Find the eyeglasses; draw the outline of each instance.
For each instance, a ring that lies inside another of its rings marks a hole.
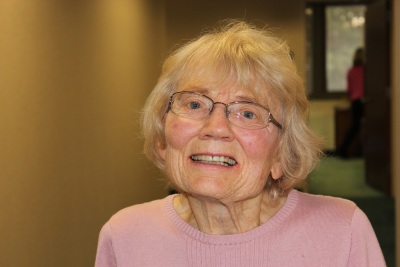
[[[220,102],[215,102],[207,96],[196,92],[182,91],[181,92],[177,92],[171,95],[167,112],[170,110],[179,116],[190,119],[198,120],[203,119],[212,113],[216,104],[221,104],[225,106],[225,112],[228,119],[231,123],[242,128],[249,129],[259,129],[267,127],[271,123],[272,123],[282,130],[282,125],[277,121],[275,119],[269,110],[261,105],[253,102],[245,101],[241,101],[231,102],[227,104]]]

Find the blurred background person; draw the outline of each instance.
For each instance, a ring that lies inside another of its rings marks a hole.
[[[364,75],[365,73],[365,54],[363,48],[358,48],[354,54],[352,67],[348,70],[347,75],[347,94],[351,102],[351,124],[347,131],[342,143],[338,150],[338,155],[343,158],[348,158],[349,154],[349,148],[352,143],[355,139],[358,133],[360,132],[362,120],[364,112],[364,97],[365,85],[364,87],[365,79]]]

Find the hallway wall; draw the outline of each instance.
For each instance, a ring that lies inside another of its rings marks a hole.
[[[142,142],[138,136],[139,128],[139,112],[160,71],[160,59],[163,47],[165,22],[162,1],[137,0],[133,1],[8,1],[0,0],[0,217],[0,266],[50,266],[93,266],[99,229],[113,213],[126,206],[164,196],[166,191],[158,173],[142,154]]]

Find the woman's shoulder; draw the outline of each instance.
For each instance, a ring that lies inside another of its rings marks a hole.
[[[132,228],[139,226],[143,226],[143,224],[151,224],[151,220],[160,220],[163,216],[164,212],[164,208],[169,201],[173,201],[171,199],[172,196],[167,196],[166,198],[154,200],[147,202],[133,205],[122,209],[117,212],[110,218],[108,222],[112,228],[122,229],[127,228]]]
[[[355,206],[354,202],[350,200],[345,198],[332,196],[316,194],[303,192],[298,191],[298,199],[301,201],[307,202],[307,204],[314,204],[318,206],[321,205],[330,205],[350,208]]]
[[[354,202],[350,200],[338,197],[329,196],[312,194],[308,193],[298,192],[298,199],[297,210],[304,214],[312,215],[312,218],[317,218],[336,221],[341,220],[347,224],[351,223],[355,212],[358,208]]]

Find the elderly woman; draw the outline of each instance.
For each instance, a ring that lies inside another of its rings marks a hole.
[[[222,30],[206,34],[174,52],[165,62],[160,79],[145,105],[142,122],[146,156],[168,175],[170,184],[180,193],[147,203],[132,206],[117,213],[104,226],[100,234],[96,262],[96,266],[242,266],[375,266],[385,266],[382,253],[371,225],[363,212],[351,202],[343,199],[301,193],[294,189],[314,168],[320,156],[320,141],[311,132],[307,125],[308,104],[301,78],[297,73],[290,51],[286,44],[268,33],[243,22],[235,22],[225,26]]]

